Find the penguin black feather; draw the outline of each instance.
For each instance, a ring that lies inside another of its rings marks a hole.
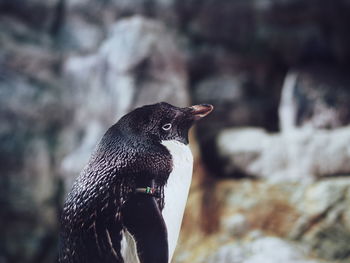
[[[137,241],[137,252],[140,263],[156,262],[161,263],[168,263],[168,256],[167,231],[161,212],[164,207],[164,187],[173,168],[173,161],[170,152],[161,142],[165,140],[175,140],[184,144],[188,144],[188,130],[197,119],[208,114],[213,108],[209,105],[202,105],[184,108],[178,108],[166,103],[157,104],[144,106],[133,111],[121,118],[116,124],[109,128],[97,146],[88,163],[76,180],[66,199],[61,218],[59,263],[108,262],[125,263],[122,253],[123,247],[123,231],[128,230]],[[157,189],[159,196],[149,196],[142,194],[135,194],[135,188],[151,186]],[[150,246],[159,247],[157,254]]]

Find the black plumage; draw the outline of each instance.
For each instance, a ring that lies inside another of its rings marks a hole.
[[[188,144],[188,131],[192,124],[205,110],[210,112],[212,107],[204,104],[201,109],[197,107],[178,108],[166,103],[159,103],[138,108],[122,118],[106,132],[86,166],[78,177],[66,199],[61,219],[59,263],[112,262],[120,263],[124,262],[121,253],[122,230],[126,228],[137,240],[138,245],[137,249],[141,262],[152,262],[163,263],[168,262],[166,234],[166,228],[161,213],[164,206],[164,186],[172,169],[172,158],[169,152],[160,142],[164,140],[174,139]],[[156,188],[159,195],[153,196],[142,194],[135,194],[135,188],[151,186]],[[158,251],[155,253],[150,246],[156,247]],[[169,123],[171,128],[167,128]]]

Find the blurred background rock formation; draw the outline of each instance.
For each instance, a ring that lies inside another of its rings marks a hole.
[[[180,106],[198,103],[212,103],[216,109],[192,134],[192,147],[195,154],[195,173],[178,248],[173,263],[211,263],[350,262],[350,130],[349,124],[350,78],[350,2],[346,0],[215,0],[46,0],[0,0],[0,236],[0,263],[25,262],[56,262],[58,219],[64,196],[105,130],[127,112],[140,105],[164,101]]]

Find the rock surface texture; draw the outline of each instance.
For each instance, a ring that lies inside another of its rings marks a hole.
[[[268,134],[264,130],[251,128],[226,130],[219,134],[217,141],[217,146],[219,153],[223,160],[223,168],[227,174],[243,174],[255,177],[263,178],[268,180],[293,181],[309,181],[318,178],[345,175],[350,174],[350,131],[349,127],[339,128],[340,129],[330,130],[297,129],[284,133]]]
[[[205,218],[214,229],[208,230],[208,225],[202,227],[202,232],[188,227],[185,221],[181,244],[177,251],[176,262],[231,262],[320,262],[349,262],[349,250],[347,245],[349,241],[349,218],[348,213],[350,181],[347,177],[339,177],[312,183],[294,182],[270,182],[246,179],[236,180],[229,179],[210,184],[211,194],[197,187],[192,191],[187,208],[192,209],[201,204],[204,212],[200,213],[196,219]],[[206,211],[204,207],[212,207],[210,211]],[[201,196],[198,201],[197,196]]]
[[[350,121],[350,113],[348,105],[350,98],[349,85],[350,87],[350,79],[346,73],[338,70],[322,67],[317,67],[313,66],[302,69],[290,71],[286,76],[282,90],[281,100],[279,110],[280,128],[284,133],[297,128],[305,128],[330,129],[342,126],[348,125]]]
[[[200,0],[46,0],[0,0],[0,248],[0,263],[25,262],[55,262],[57,242],[57,224],[63,197],[104,131],[128,111],[137,106],[164,100],[180,106],[196,103],[212,103],[216,110],[196,127],[198,143],[194,149],[203,159],[195,163],[195,173],[179,245],[174,259],[176,263],[223,263],[304,262],[348,263],[350,259],[349,243],[350,238],[349,187],[349,104],[350,18],[350,2],[346,0],[329,1],[325,0]]]

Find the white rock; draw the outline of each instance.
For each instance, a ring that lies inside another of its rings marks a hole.
[[[217,146],[220,156],[227,161],[224,168],[227,173],[233,173],[237,171],[241,171],[246,174],[268,179],[274,181],[288,180],[289,181],[310,181],[318,177],[331,176],[335,175],[350,174],[350,127],[345,127],[332,130],[297,129],[288,133],[276,134],[269,134],[261,129],[252,128],[242,129],[228,129],[219,134],[217,141]]]
[[[233,243],[222,246],[216,253],[209,258],[207,262],[212,263],[282,263],[316,263],[317,261],[308,259],[307,255],[308,251],[304,251],[301,247],[276,237],[262,237],[250,242],[241,244]]]
[[[237,213],[239,214],[234,214],[230,216],[225,216],[221,217],[221,229],[227,233],[227,232],[235,236],[241,235],[245,233],[248,229],[248,223],[246,218],[243,214]]]

